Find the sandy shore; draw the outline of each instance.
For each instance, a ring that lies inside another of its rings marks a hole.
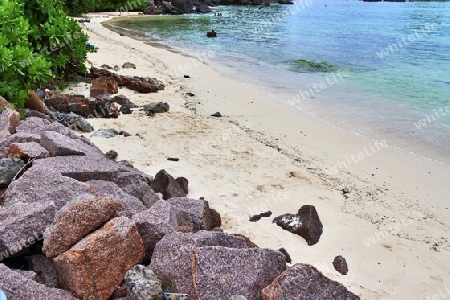
[[[257,89],[223,76],[209,65],[214,59],[214,53],[202,53],[193,57],[120,35],[100,25],[113,14],[91,14],[91,22],[83,25],[90,38],[90,42],[99,47],[99,52],[89,55],[89,61],[98,67],[103,64],[120,66],[126,62],[133,62],[138,69],[121,69],[119,74],[155,77],[165,82],[166,90],[153,94],[137,94],[125,88],[118,91],[140,105],[155,101],[169,102],[171,109],[169,113],[148,117],[137,111],[114,120],[94,119],[89,121],[96,129],[113,128],[131,133],[130,137],[121,136],[109,139],[92,138],[93,142],[104,151],[115,149],[119,154],[119,159],[129,160],[138,168],[153,175],[163,168],[175,176],[184,176],[189,179],[190,191],[189,196],[193,198],[204,197],[221,213],[225,231],[244,234],[261,247],[276,248],[285,247],[295,262],[311,263],[327,276],[340,282],[364,299],[426,299],[436,294],[442,298],[450,284],[450,244],[449,240],[450,218],[448,198],[450,194],[450,167],[400,151],[389,146],[389,141],[373,141],[356,136],[325,123],[287,104],[287,99],[274,103]],[[248,222],[248,216],[268,210],[273,211],[273,217],[285,213],[294,213],[304,204],[315,205],[324,226],[324,232],[319,243],[311,247],[300,237],[292,234],[271,223],[272,218],[265,218],[255,223]],[[332,261],[336,255],[342,255],[348,260],[349,272],[346,277],[333,270]],[[89,94],[89,87],[83,83],[69,87],[68,92]],[[208,116],[219,110],[225,117],[215,118]],[[179,157],[179,162],[166,161],[168,157]],[[187,73],[191,78],[182,78]]]

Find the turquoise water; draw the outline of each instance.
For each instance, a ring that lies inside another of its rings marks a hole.
[[[450,2],[369,3],[357,1],[321,0],[311,0],[310,5],[297,2],[293,5],[272,5],[268,7],[215,7],[222,12],[221,18],[212,15],[161,16],[121,21],[116,25],[137,32],[144,33],[149,39],[158,40],[193,54],[208,50],[215,51],[216,55],[209,63],[230,76],[262,89],[276,101],[293,104],[345,129],[376,139],[386,139],[391,145],[444,162],[450,163],[450,106],[447,114],[446,107],[450,105]],[[212,29],[218,32],[218,37],[213,39],[206,38],[206,32]]]

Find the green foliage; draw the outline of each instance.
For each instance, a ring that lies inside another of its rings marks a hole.
[[[0,94],[21,109],[31,88],[44,83],[49,80],[63,80],[68,77],[74,72],[84,70],[87,50],[86,46],[87,38],[76,21],[68,18],[61,3],[57,0],[0,0]]]

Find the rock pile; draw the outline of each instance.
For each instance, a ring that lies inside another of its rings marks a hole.
[[[325,277],[311,266],[299,265],[286,269],[287,252],[259,248],[246,237],[222,232],[220,215],[205,200],[188,198],[188,180],[183,177],[175,178],[162,169],[154,177],[115,161],[103,153],[88,140],[77,135],[59,123],[36,117],[28,117],[20,123],[12,111],[5,111],[0,122],[0,159],[13,163],[0,165],[6,169],[2,185],[7,188],[0,211],[0,289],[4,291],[9,299],[99,299],[160,299],[163,292],[175,292],[187,294],[189,299],[358,299],[341,285]],[[299,286],[290,284],[298,281]],[[275,295],[289,295],[284,298]]]

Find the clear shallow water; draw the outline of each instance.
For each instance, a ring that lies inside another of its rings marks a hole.
[[[222,11],[222,16],[204,15],[162,16],[122,20],[114,24],[177,48],[181,48],[194,55],[205,50],[215,51],[215,57],[209,62],[227,75],[256,86],[271,95],[274,101],[291,102],[293,98],[296,105],[338,126],[374,139],[386,139],[389,144],[417,154],[450,163],[450,106],[448,114],[445,108],[450,105],[450,2],[368,3],[356,1],[324,0],[312,0],[311,5],[302,7],[298,2],[294,5],[272,5],[268,7],[218,7],[213,9]],[[218,38],[206,39],[206,32],[212,29],[218,32]],[[337,71],[344,72],[349,76],[340,77]]]

